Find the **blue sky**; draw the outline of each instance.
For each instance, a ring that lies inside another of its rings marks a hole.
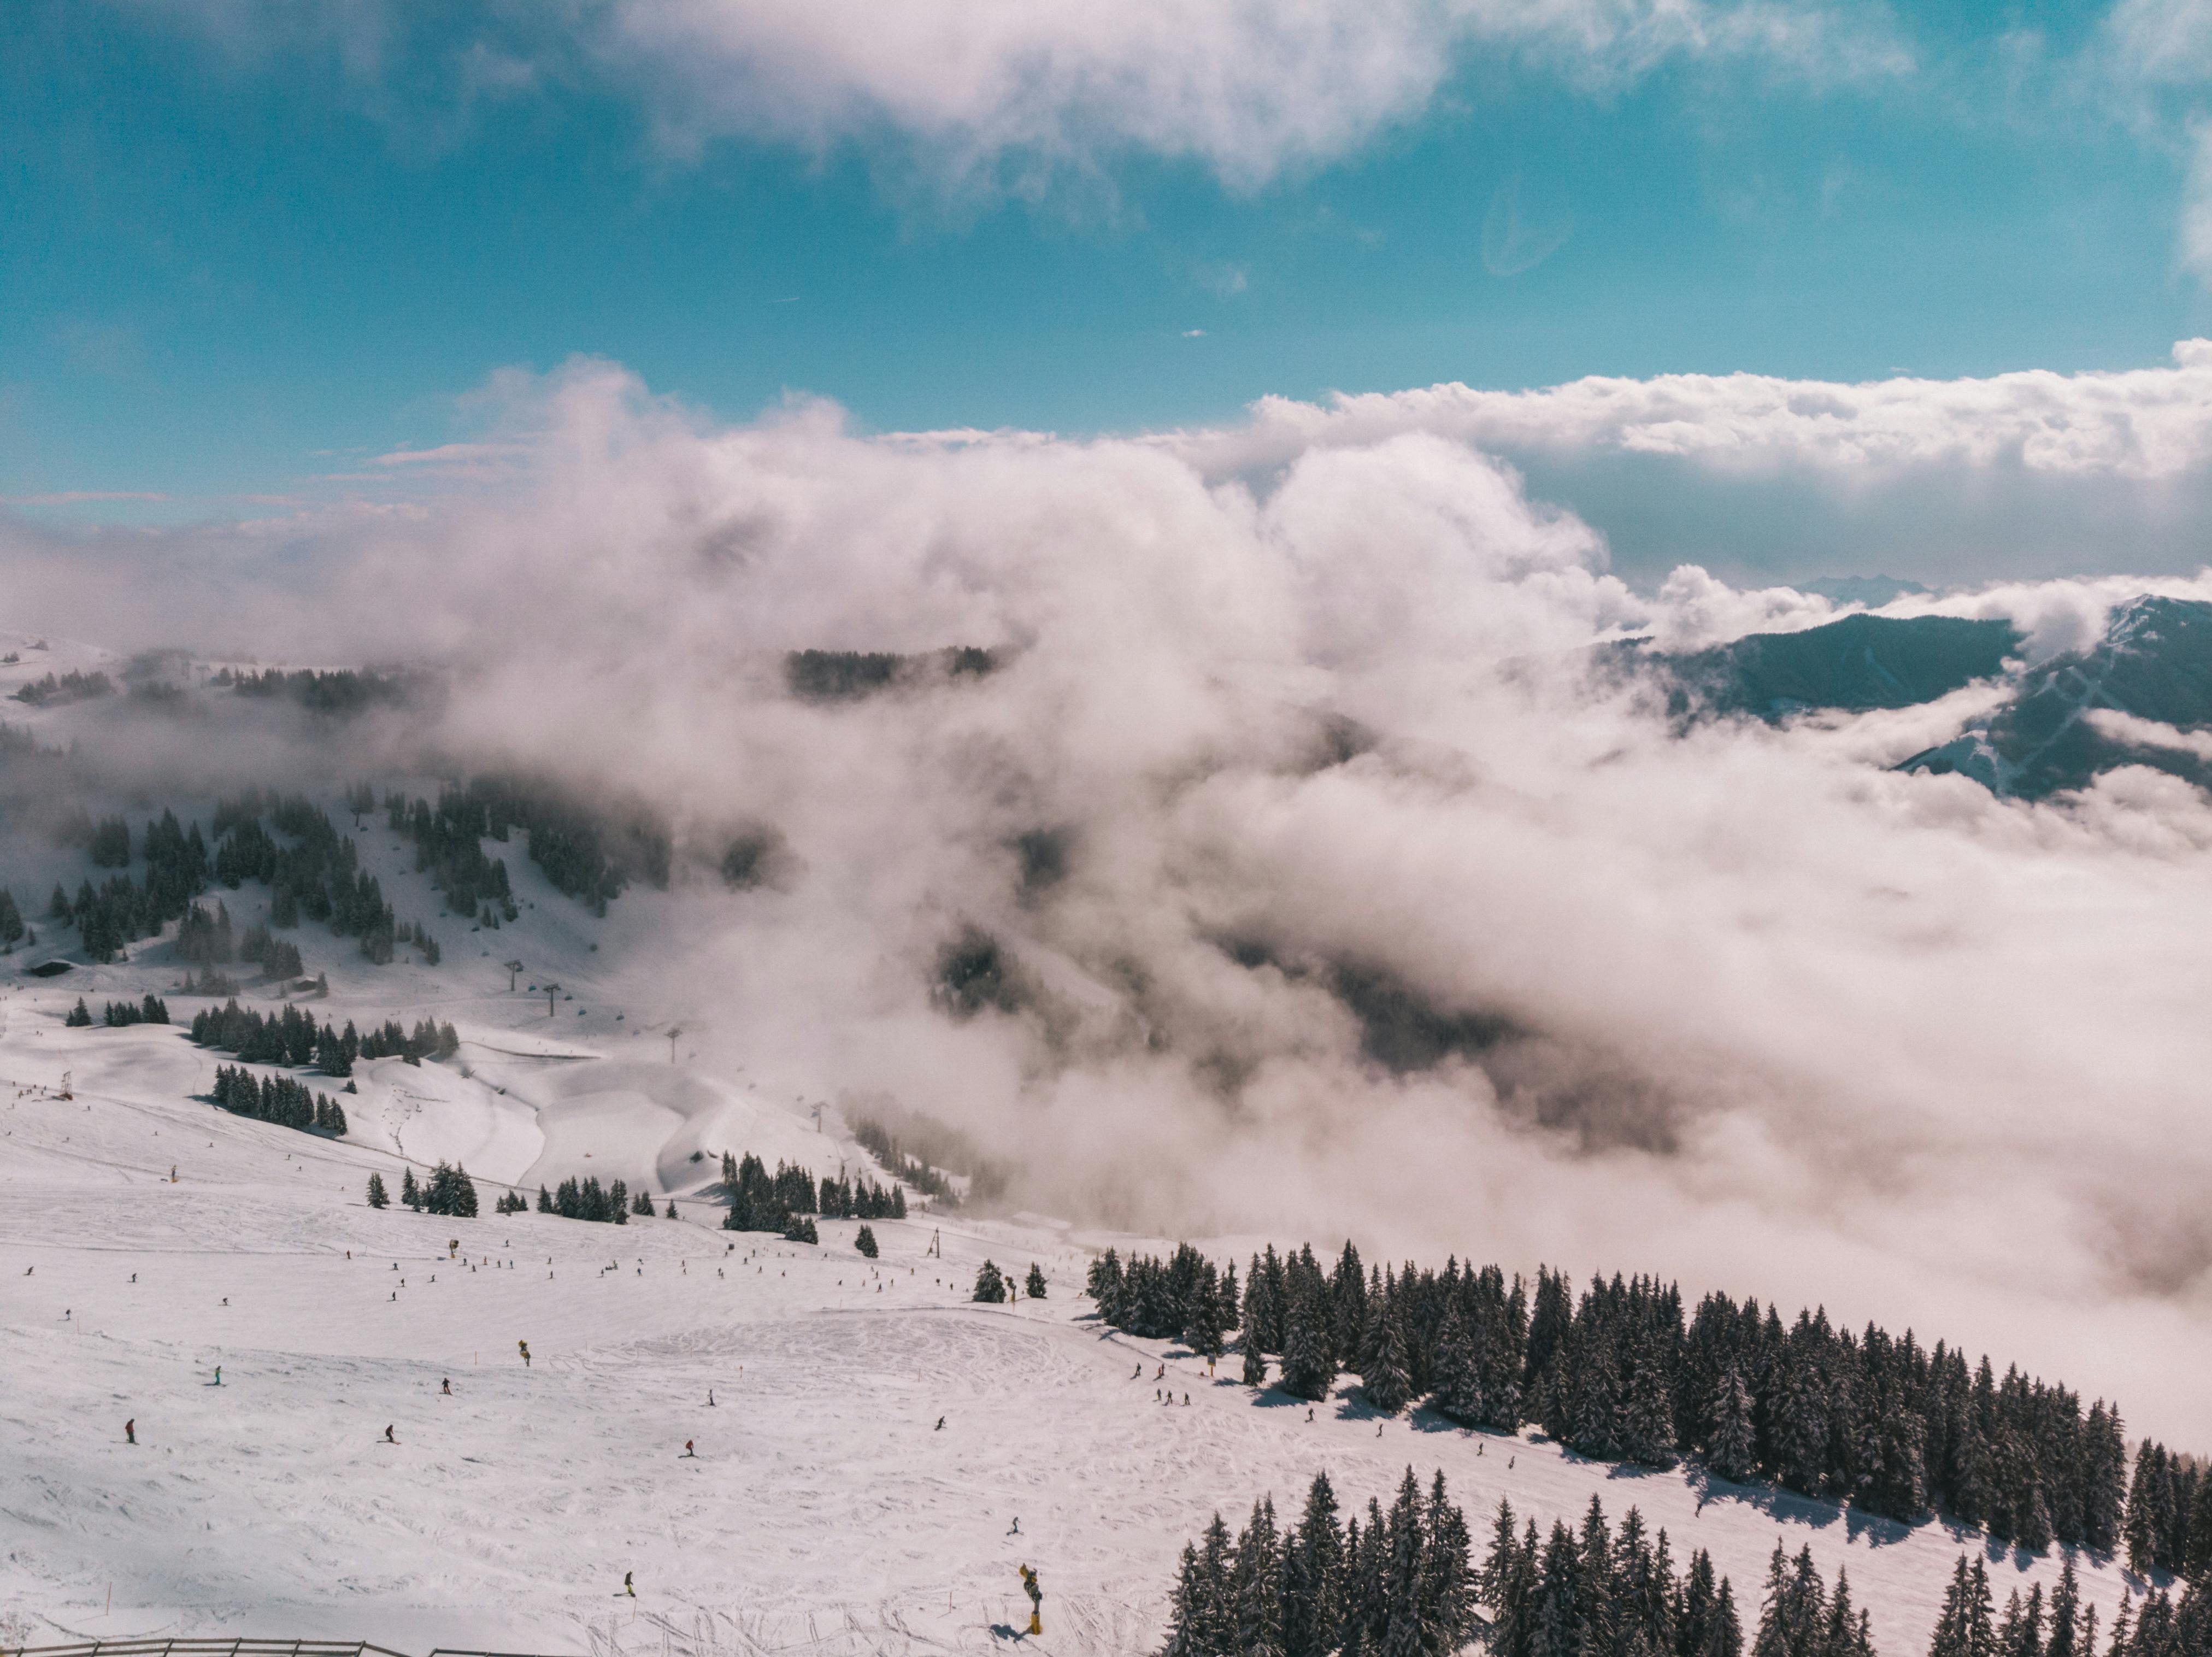
[[[1844,381],[2149,365],[2212,320],[2187,245],[2196,46],[2163,8],[1700,6],[1701,39],[1638,39],[1668,7],[1558,3],[1374,6],[1389,86],[1331,102],[1352,71],[1306,61],[1283,78],[1299,107],[1261,119],[1188,109],[1188,88],[1124,72],[1162,42],[1139,38],[1098,75],[993,94],[755,24],[770,9],[668,0],[590,0],[523,23],[507,8],[455,6],[428,35],[371,0],[322,10],[223,0],[101,6],[30,1],[27,35],[0,64],[0,494],[49,519],[225,515],[244,495],[292,496],[380,451],[444,442],[466,429],[465,395],[497,369],[599,355],[722,417],[742,420],[793,391],[835,398],[866,429],[1016,425],[1078,433],[1225,422],[1252,399],[1463,382],[1500,388],[1695,370]],[[1236,105],[1238,6],[1221,6]],[[167,501],[40,502],[35,497],[137,491]],[[674,18],[692,32],[672,48],[635,44]],[[1574,31],[1626,17],[1631,35],[1590,43]]]

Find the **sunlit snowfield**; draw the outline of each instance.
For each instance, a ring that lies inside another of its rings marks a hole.
[[[830,1172],[864,1158],[799,1112],[673,1067],[541,1038],[544,1001],[504,993],[451,1005],[470,1069],[364,1063],[348,1144],[226,1115],[198,1100],[220,1058],[171,1028],[64,1030],[67,1007],[137,971],[114,967],[1,1001],[0,1323],[9,1354],[0,1442],[11,1476],[0,1503],[1,1607],[27,1616],[33,1639],[225,1632],[520,1649],[982,1649],[1027,1619],[1016,1567],[1042,1573],[1047,1649],[1130,1654],[1155,1648],[1176,1555],[1218,1504],[1233,1518],[1264,1491],[1292,1506],[1319,1468],[1351,1504],[1388,1496],[1406,1465],[1439,1468],[1479,1529],[1503,1496],[1540,1525],[1579,1516],[1592,1495],[1707,1550],[1752,1604],[1776,1539],[1847,1568],[1885,1651],[1923,1642],[1963,1536],[1937,1523],[1911,1531],[1794,1497],[1584,1461],[1547,1443],[1463,1432],[1425,1414],[1381,1423],[1346,1383],[1318,1410],[1215,1377],[1180,1349],[1103,1330],[1078,1293],[1093,1238],[1040,1225],[876,1221],[879,1262],[853,1251],[854,1221],[823,1221],[820,1248],[715,1229],[719,1211],[689,1197],[716,1167],[687,1160],[695,1144],[757,1149]],[[525,1180],[545,1144],[676,1196],[683,1218],[611,1226],[489,1212],[492,1179]],[[388,1145],[423,1161],[459,1154],[483,1182],[486,1216],[465,1221],[364,1206],[368,1171],[398,1172]],[[1039,1262],[1052,1295],[1000,1307],[967,1301],[984,1257],[1018,1274]],[[2056,1580],[2057,1556],[1998,1559],[1996,1585]],[[2116,1570],[2081,1557],[2085,1591],[2109,1618],[2123,1588]]]

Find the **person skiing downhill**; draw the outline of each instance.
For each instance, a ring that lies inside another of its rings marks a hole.
[[[693,1440],[686,1440],[684,1453],[684,1457],[696,1459],[696,1451]]]
[[[1027,1633],[1033,1636],[1042,1635],[1041,1610],[1042,1596],[1036,1571],[1025,1564],[1018,1568],[1024,1587],[1032,1604],[1032,1615]]]
[[[392,1425],[388,1424],[385,1431],[384,1438],[386,1442],[396,1445],[396,1440]]]
[[[629,1597],[635,1598],[633,1575],[630,1571],[626,1571],[623,1581],[623,1593]]]
[[[126,1421],[125,1429],[127,1444],[136,1445],[135,1430],[135,1417]]]
[[[450,1378],[441,1378],[441,1395],[451,1396]]]
[[[526,1340],[518,1340],[519,1351],[527,1370],[531,1366],[531,1355]]]

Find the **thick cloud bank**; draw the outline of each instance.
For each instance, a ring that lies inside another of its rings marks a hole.
[[[1792,380],[1764,375],[1665,375],[1642,381],[1595,376],[1537,391],[1492,391],[1452,383],[1401,393],[1340,395],[1326,407],[1279,398],[1262,400],[1249,427],[1200,436],[1193,449],[1215,465],[1259,462],[1319,443],[1370,443],[1394,431],[1428,430],[1506,450],[1605,452],[1675,457],[1721,467],[1860,472],[2008,463],[2029,472],[2154,482],[2202,469],[2212,457],[2212,340],[2177,342],[2171,367],[2069,374],[2037,369],[1943,381],[1906,377],[1856,384]]]
[[[518,758],[647,793],[678,823],[684,915],[661,991],[723,1054],[855,1099],[882,1093],[965,1124],[1023,1161],[1033,1203],[1182,1233],[1355,1234],[1370,1249],[1659,1271],[1987,1346],[2124,1403],[2135,1428],[2211,1440],[2212,1244],[2203,1077],[2212,1074],[2212,808],[2172,779],[2133,771],[2040,806],[1887,767],[1953,731],[1990,692],[1846,721],[1676,727],[1633,692],[1584,682],[1578,647],[1630,631],[1687,644],[1826,618],[1823,600],[1732,588],[1688,569],[1647,598],[1608,573],[1602,538],[1466,442],[1424,429],[1278,447],[1260,484],[1178,442],[860,438],[817,404],[730,429],[655,399],[614,369],[585,364],[550,380],[505,381],[466,486],[422,507],[242,529],[13,543],[4,569],[24,625],[316,657],[434,656],[459,674],[440,740],[463,754]],[[839,701],[792,695],[781,654],[795,648],[921,652],[982,646],[1000,666]],[[2042,654],[2080,643],[2142,583],[2113,580],[1985,590],[1940,607],[2018,618]],[[713,870],[731,834],[764,822],[781,838],[775,878],[733,893]],[[948,993],[944,964],[987,941],[991,970]]]

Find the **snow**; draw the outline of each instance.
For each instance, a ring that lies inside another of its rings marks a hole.
[[[1985,1541],[1936,1523],[1910,1529],[1773,1492],[1583,1461],[1549,1443],[1466,1433],[1425,1414],[1377,1422],[1348,1382],[1317,1410],[1215,1377],[1178,1348],[1103,1330],[1078,1293],[1091,1252],[1114,1240],[1048,1215],[872,1222],[883,1258],[858,1257],[853,1222],[822,1221],[820,1248],[720,1232],[704,1195],[726,1149],[827,1171],[873,1169],[831,1111],[816,1125],[801,1077],[709,1074],[669,1057],[676,1010],[654,1005],[621,939],[672,919],[673,900],[629,894],[604,924],[550,892],[516,845],[505,850],[524,918],[479,938],[447,918],[392,838],[373,825],[356,839],[402,915],[431,918],[447,961],[369,968],[342,941],[299,935],[332,993],[306,1003],[317,1018],[453,1021],[463,1044],[452,1061],[361,1064],[344,1142],[230,1117],[197,1100],[229,1056],[193,1048],[179,1028],[64,1029],[71,1004],[163,992],[181,1024],[193,1012],[159,945],[46,982],[25,978],[26,951],[0,963],[0,1615],[25,1618],[30,1642],[166,1634],[301,1637],[511,1651],[983,1650],[1027,1620],[1017,1566],[1041,1570],[1048,1653],[1152,1651],[1176,1556],[1218,1507],[1235,1521],[1263,1491],[1292,1510],[1324,1467],[1348,1506],[1389,1496],[1404,1466],[1441,1467],[1479,1537],[1502,1496],[1544,1527],[1601,1496],[1612,1517],[1637,1504],[1684,1559],[1701,1545],[1753,1604],[1776,1540],[1848,1569],[1888,1657],[1922,1651],[1957,1552]],[[684,1217],[613,1227],[489,1211],[499,1183],[551,1185],[573,1173],[674,1196]],[[485,1215],[465,1221],[365,1207],[366,1178],[459,1160],[478,1180]],[[1051,1298],[981,1307],[966,1297],[987,1256],[1017,1280],[1037,1262]],[[2055,1581],[2059,1562],[1990,1551],[1998,1589]],[[2112,1563],[2080,1558],[2085,1593],[2108,1623],[2124,1583]],[[267,895],[252,887],[220,894],[243,926]],[[528,984],[568,985],[553,1018]],[[1162,1362],[1176,1404],[1155,1403]],[[510,991],[505,959],[530,963]]]

